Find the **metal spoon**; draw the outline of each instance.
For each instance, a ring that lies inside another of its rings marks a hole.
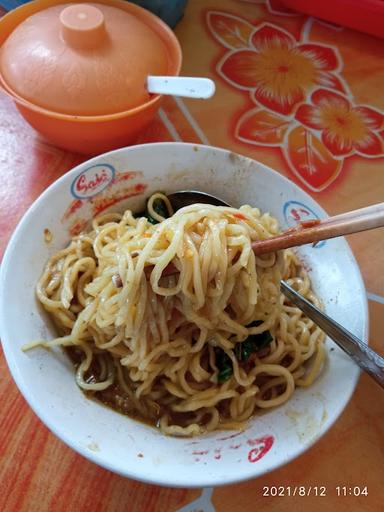
[[[306,315],[318,325],[336,344],[354,360],[357,365],[371,376],[380,386],[384,388],[384,358],[382,357],[350,332],[317,308],[292,288],[286,282],[281,281],[280,285],[282,293]]]
[[[167,193],[167,196],[171,203],[175,211],[183,207],[195,204],[207,204],[215,206],[223,206],[232,207],[228,203],[217,197],[207,193],[199,191],[191,190],[183,190],[172,193]]]

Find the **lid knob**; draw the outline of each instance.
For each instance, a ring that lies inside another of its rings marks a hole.
[[[62,37],[67,43],[73,47],[82,48],[93,48],[99,45],[105,40],[106,34],[104,16],[100,9],[89,4],[75,4],[67,7],[61,12],[60,17]]]

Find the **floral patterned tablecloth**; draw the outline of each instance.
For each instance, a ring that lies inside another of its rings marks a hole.
[[[267,164],[305,188],[331,215],[384,200],[384,98],[383,41],[378,39],[289,11],[276,1],[190,0],[185,16],[176,29],[184,54],[183,74],[206,75],[216,80],[217,94],[207,102],[167,98],[154,122],[137,141],[180,140],[226,147]],[[92,464],[66,447],[45,428],[28,407],[12,380],[1,352],[0,357],[0,510],[16,512],[74,511],[195,512],[285,511],[289,507],[300,510],[377,511],[382,509],[384,466],[384,403],[381,389],[365,375],[361,377],[353,398],[338,421],[323,438],[298,459],[260,479],[221,488],[196,490],[160,488],[122,478]],[[23,213],[38,195],[53,181],[85,158],[56,148],[41,139],[22,119],[9,99],[0,93],[0,252],[4,252],[9,237]],[[384,234],[382,229],[350,237],[350,242],[360,266],[368,292],[370,315],[370,344],[383,354],[384,310]],[[273,486],[284,496],[264,496],[263,488]],[[305,218],[305,212],[297,211],[297,218]]]

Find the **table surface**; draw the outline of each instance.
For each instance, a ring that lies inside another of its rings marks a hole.
[[[210,101],[190,101],[167,97],[156,120],[139,138],[140,142],[179,140],[225,147],[265,163],[304,188],[331,214],[383,201],[384,191],[383,115],[384,101],[383,41],[372,37],[287,11],[276,1],[190,0],[185,16],[176,29],[184,54],[183,74],[188,75],[206,75],[216,80],[217,93]],[[352,399],[335,425],[311,448],[299,458],[262,478],[231,486],[193,490],[164,488],[144,484],[120,477],[89,462],[63,444],[37,419],[16,388],[0,351],[0,511],[109,511],[149,512],[154,511],[285,511],[289,505],[316,512],[324,509],[377,511],[382,509],[384,466],[384,403],[382,391],[368,376],[362,374]],[[24,212],[48,185],[85,158],[56,148],[41,139],[22,119],[9,99],[0,93],[0,256],[4,252],[8,239]],[[370,318],[370,345],[383,354],[384,310],[384,230],[351,236],[349,241],[360,266],[368,294]],[[310,496],[263,497],[263,486],[278,486],[305,487]],[[368,496],[336,496],[336,486],[368,487]],[[325,487],[326,497],[316,497],[314,487]],[[268,48],[275,48],[275,54],[263,60]],[[274,66],[275,80],[271,79],[270,66]]]

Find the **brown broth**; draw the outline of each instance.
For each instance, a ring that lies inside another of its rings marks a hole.
[[[171,419],[172,423],[183,426],[186,426],[193,415],[189,413],[175,413],[169,408],[163,404],[154,407],[152,402],[146,397],[142,397],[140,401],[146,408],[148,414],[144,414],[138,408],[118,382],[115,382],[105,390],[98,391],[82,390],[86,397],[94,400],[101,404],[135,420],[153,427],[158,427],[160,417],[164,414],[168,414]],[[76,369],[83,359],[83,355],[82,351],[75,347],[65,347],[64,350]],[[86,375],[87,379],[93,379],[97,382],[100,370],[95,362]]]

